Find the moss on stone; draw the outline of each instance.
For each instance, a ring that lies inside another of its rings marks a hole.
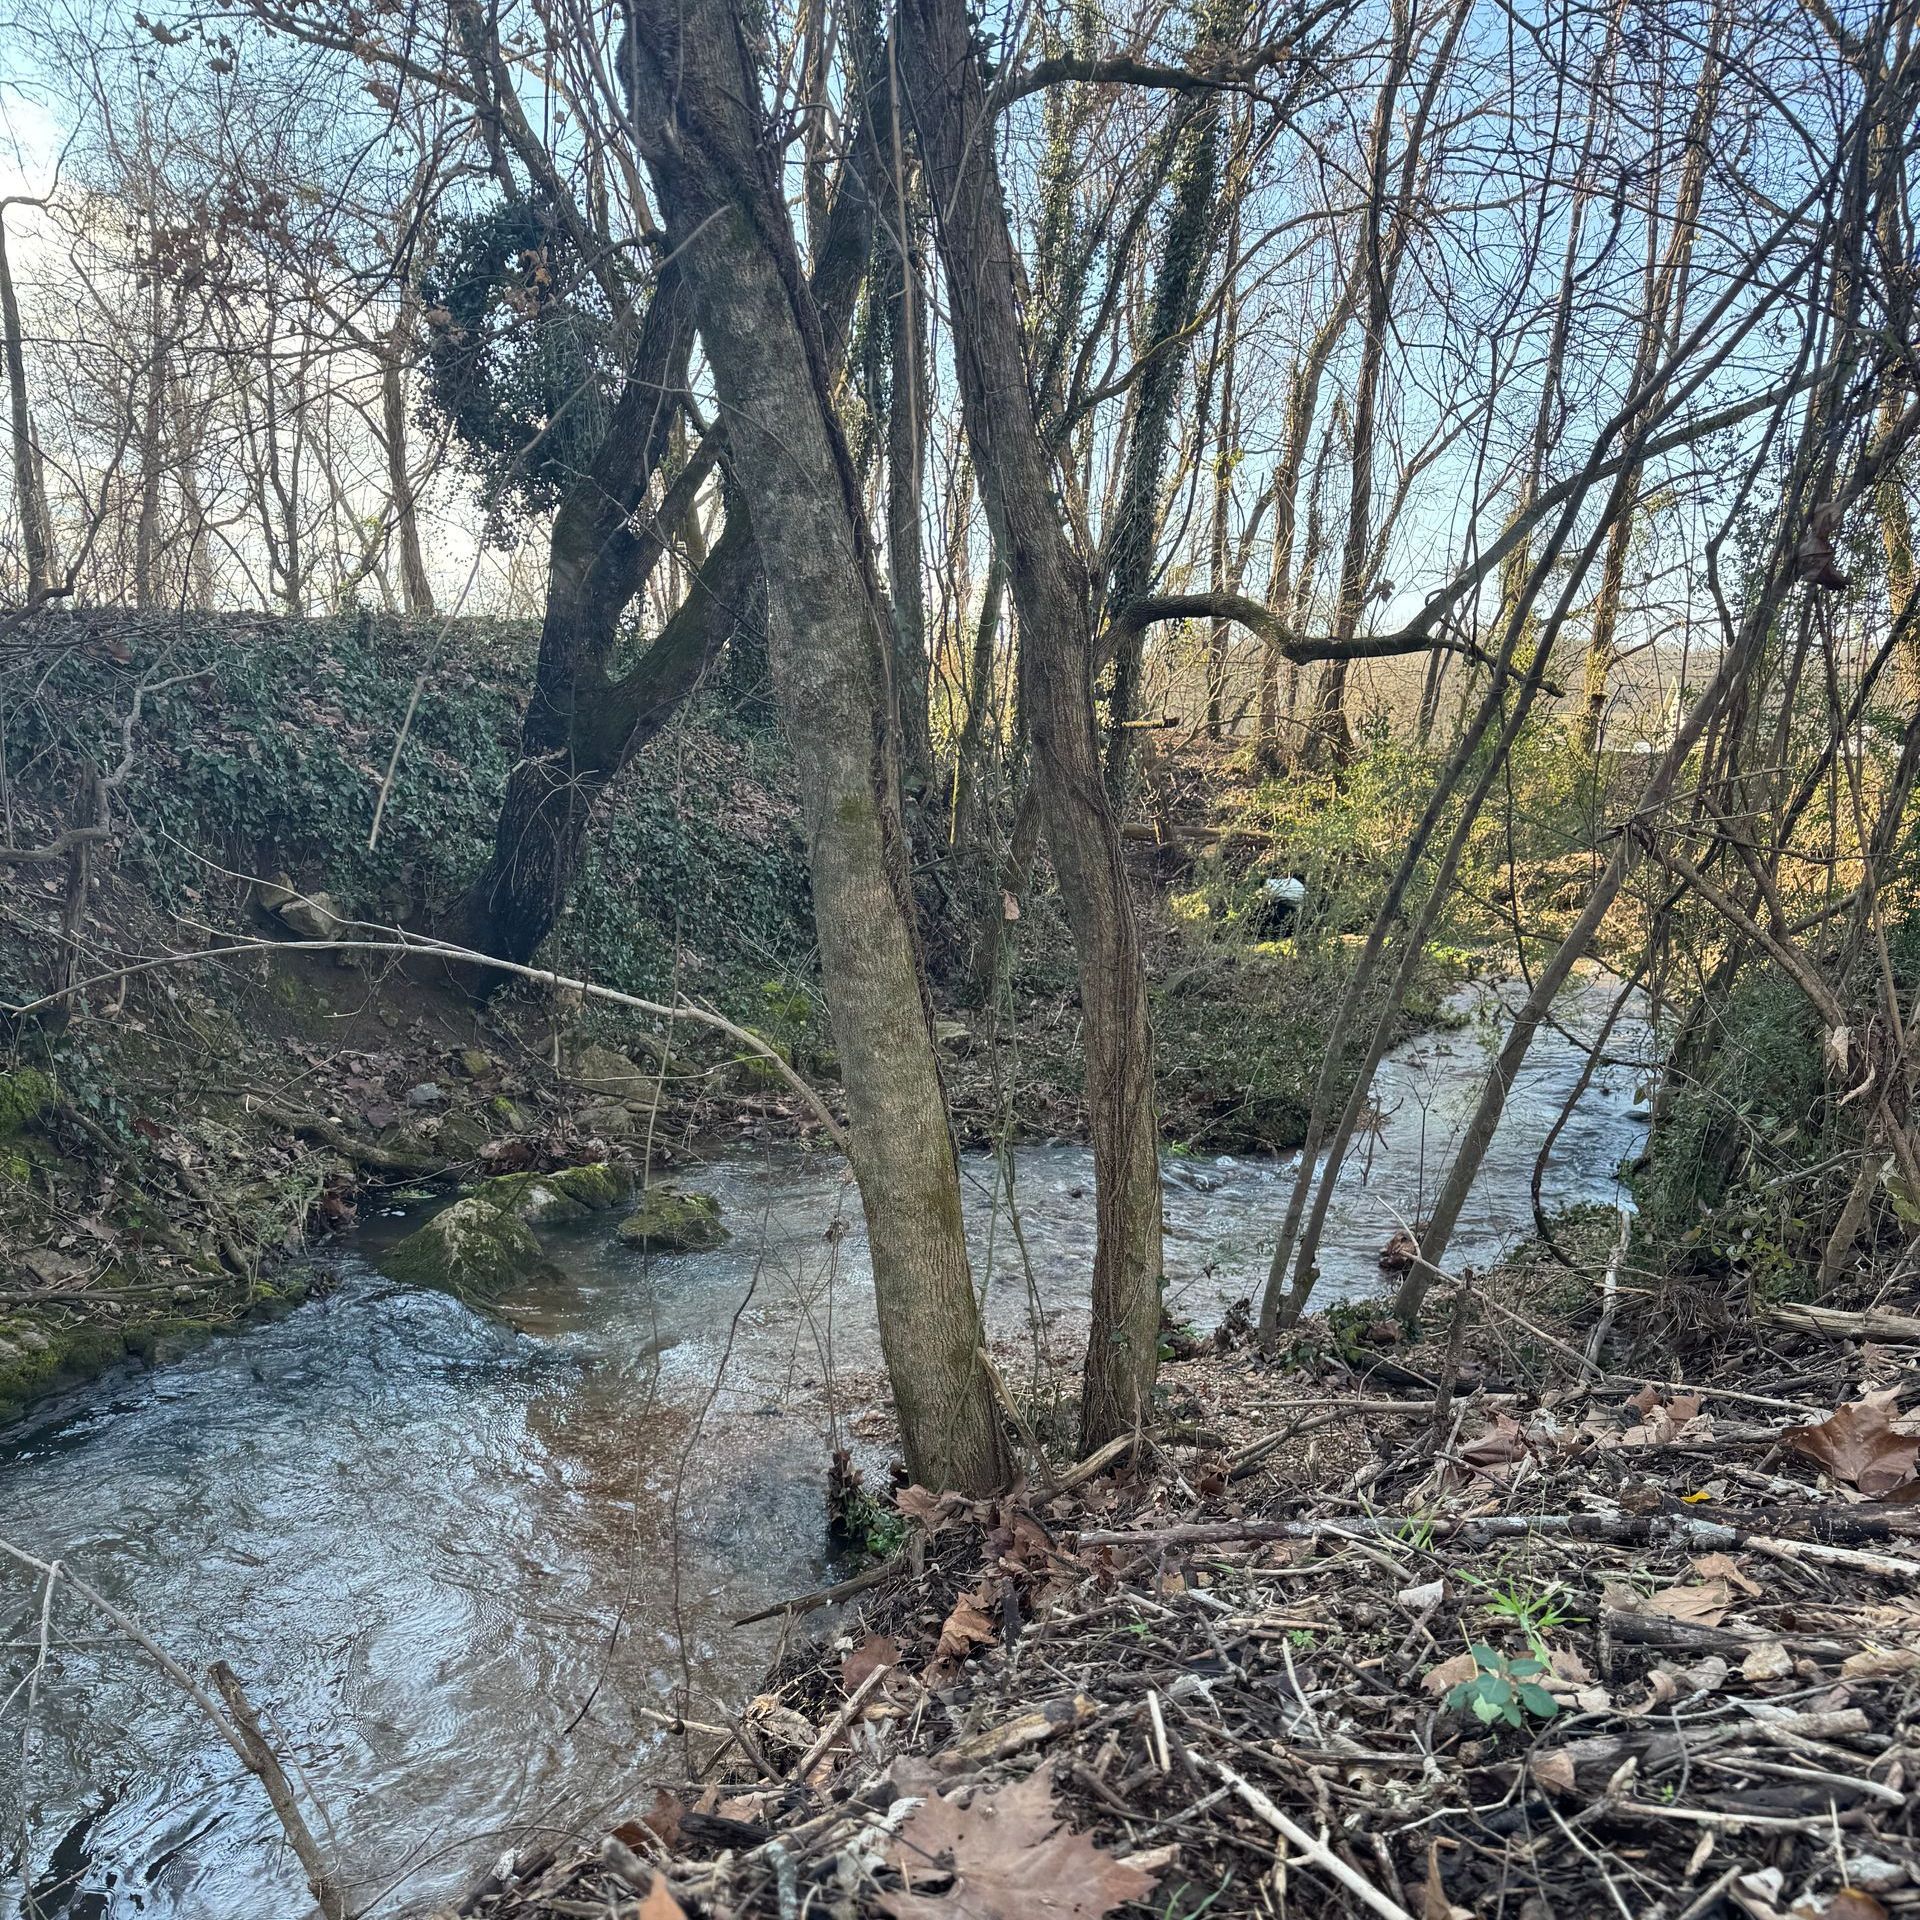
[[[0,1330],[0,1425],[13,1419],[35,1401],[66,1387],[78,1385],[99,1375],[124,1357],[128,1341],[118,1329],[95,1323],[69,1327],[17,1321]]]
[[[703,1251],[722,1245],[730,1235],[721,1221],[719,1203],[709,1195],[662,1186],[649,1189],[616,1231],[623,1243],[637,1250],[661,1253]]]
[[[627,1198],[631,1185],[625,1174],[604,1161],[546,1172],[527,1172],[488,1179],[469,1189],[470,1195],[530,1223],[550,1225],[578,1221],[591,1213],[609,1210]]]
[[[0,1137],[11,1137],[36,1120],[50,1108],[57,1096],[57,1087],[49,1075],[32,1067],[16,1067],[0,1075]]]
[[[544,1264],[540,1247],[530,1227],[512,1210],[477,1195],[459,1199],[389,1250],[380,1263],[389,1276],[410,1284],[440,1289],[464,1298],[484,1301],[537,1274]]]

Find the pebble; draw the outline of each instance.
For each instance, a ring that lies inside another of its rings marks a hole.
[[[409,1106],[422,1109],[438,1106],[448,1098],[444,1091],[436,1082],[422,1082],[410,1089],[406,1097]]]

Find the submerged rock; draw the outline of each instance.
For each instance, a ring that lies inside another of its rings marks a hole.
[[[514,1210],[477,1195],[458,1200],[390,1249],[381,1264],[390,1276],[410,1284],[441,1289],[469,1299],[486,1300],[537,1274],[545,1264],[540,1245],[529,1225]]]
[[[662,1186],[650,1188],[617,1230],[621,1242],[637,1250],[662,1253],[710,1250],[724,1243],[730,1236],[721,1221],[719,1203],[709,1195]]]

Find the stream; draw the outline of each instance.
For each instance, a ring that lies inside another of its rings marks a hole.
[[[882,1486],[886,1455],[871,1408],[880,1365],[859,1204],[839,1162],[785,1151],[732,1151],[677,1177],[718,1197],[733,1238],[717,1252],[647,1260],[613,1240],[613,1218],[547,1242],[561,1276],[493,1316],[385,1281],[375,1267],[384,1221],[317,1260],[325,1286],[288,1318],[219,1340],[160,1370],[103,1381],[0,1439],[0,1535],[74,1566],[191,1668],[229,1659],[325,1816],[313,1822],[360,1910],[424,1913],[505,1851],[631,1812],[648,1773],[681,1771],[663,1716],[716,1720],[755,1690],[774,1632],[731,1620],[834,1578],[820,1496],[830,1447],[846,1443]],[[65,1597],[30,1728],[19,1688],[38,1652],[39,1588],[0,1571],[6,1650],[0,1733],[0,1917],[260,1919],[309,1911],[302,1879],[258,1786],[162,1676]],[[1355,1144],[1331,1213],[1316,1304],[1380,1290],[1379,1249],[1442,1175],[1518,983],[1458,995],[1467,1024],[1403,1044],[1375,1076],[1379,1128]],[[991,1157],[965,1160],[972,1247],[1017,1392],[1047,1351],[1071,1391],[1094,1235],[1090,1153],[1082,1146],[1035,1144],[1011,1156],[1019,1232]],[[1262,1282],[1293,1163],[1167,1156],[1166,1257],[1171,1313],[1203,1327]],[[1615,983],[1590,975],[1572,985],[1532,1051],[1452,1247],[1453,1264],[1487,1263],[1532,1226],[1528,1185],[1539,1145],[1574,1085]],[[1549,1207],[1617,1199],[1616,1169],[1645,1136],[1636,1066],[1603,1066],[1561,1136],[1544,1189]],[[1648,1044],[1622,1024],[1615,1054]]]

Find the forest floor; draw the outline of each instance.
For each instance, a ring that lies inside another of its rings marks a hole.
[[[1572,1916],[1864,1920],[1920,1911],[1920,1421],[1920,1321],[1891,1311],[1811,1329],[1785,1309],[1759,1333],[1689,1357],[1709,1377],[1684,1383],[1611,1344],[1587,1362],[1608,1235],[1592,1221],[1574,1233],[1574,1284],[1537,1249],[1440,1315],[1439,1340],[1409,1347],[1359,1313],[1311,1323],[1273,1359],[1233,1326],[1166,1370],[1161,1424],[1073,1467],[1030,1458],[1021,1487],[994,1503],[901,1489],[892,1501],[905,1542],[861,1587],[796,1598],[767,1687],[728,1729],[688,1727],[686,1776],[665,1772],[590,1832],[506,1864],[455,1909],[470,1920],[835,1915],[911,1920],[1089,1920],[1127,1909],[1166,1917],[1370,1914],[1389,1920]]]

